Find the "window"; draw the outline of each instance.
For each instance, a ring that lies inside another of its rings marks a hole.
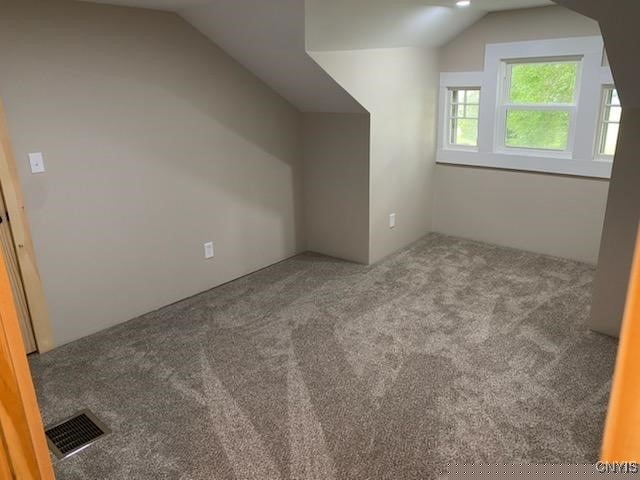
[[[504,64],[505,78],[501,108],[501,124],[505,126],[500,139],[502,147],[536,150],[551,150],[565,152],[569,149],[570,134],[576,106],[576,88],[580,64],[580,60],[558,60],[560,61],[512,62]]]
[[[448,96],[448,140],[449,146],[458,147],[477,147],[478,143],[478,132],[479,112],[480,90],[477,88],[450,88]]]
[[[613,86],[606,86],[603,90],[602,110],[597,148],[597,156],[602,159],[611,160],[616,150],[618,136],[621,117],[622,113],[622,109],[617,91]]]
[[[621,109],[610,68],[603,64],[604,43],[601,36],[590,36],[490,44],[485,47],[484,69],[480,71],[444,72],[440,74],[440,98],[437,162],[441,163],[603,178],[610,178],[621,113]]]

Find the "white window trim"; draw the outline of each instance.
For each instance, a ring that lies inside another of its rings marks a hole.
[[[600,110],[598,118],[598,126],[597,135],[594,147],[594,151],[595,159],[600,161],[611,162],[613,161],[614,155],[609,155],[601,153],[600,149],[605,139],[603,138],[605,118],[604,117],[607,104],[605,95],[605,91],[607,90],[616,88],[613,83],[608,83],[602,85],[601,93]],[[618,125],[622,122],[619,120]]]
[[[471,146],[451,145],[449,142],[449,131],[447,110],[449,107],[449,91],[456,88],[463,89],[467,89],[476,88],[480,89],[480,103],[479,108],[482,109],[482,74],[477,72],[450,73],[441,73],[440,84],[439,118],[438,121],[439,128],[438,143],[438,150],[473,152],[479,152],[479,146]],[[478,136],[478,144],[480,139],[480,114],[478,120],[479,127]]]
[[[498,81],[498,104],[495,125],[495,151],[503,154],[535,156],[540,157],[571,158],[576,132],[576,114],[582,75],[582,60],[580,57],[578,65],[575,90],[573,103],[569,104],[540,105],[512,104],[505,101],[509,94],[510,84],[506,70],[510,62],[501,61],[499,68],[500,79]],[[508,109],[514,107],[520,109],[543,109],[553,111],[565,110],[569,115],[569,127],[566,150],[557,150],[510,147],[506,145],[506,122]],[[550,59],[534,58],[528,58],[520,63],[530,63],[541,62]]]
[[[471,145],[453,144],[450,142],[451,134],[451,120],[450,113],[452,105],[450,101],[452,91],[457,89],[462,90],[470,90],[475,89],[480,90],[479,86],[459,86],[455,87],[448,87],[445,92],[444,109],[444,120],[443,129],[445,137],[444,138],[444,144],[447,149],[469,151],[478,151],[478,146]],[[479,125],[479,115],[477,121]]]
[[[508,169],[603,178],[610,178],[612,162],[596,157],[595,151],[600,119],[601,92],[604,85],[613,83],[610,68],[602,66],[604,46],[601,36],[560,39],[495,44],[487,45],[485,53],[485,70],[481,72],[442,73],[440,80],[440,95],[438,149],[437,162],[443,163]],[[500,148],[503,138],[499,137],[501,129],[496,127],[499,116],[499,99],[504,61],[515,60],[551,58],[554,57],[582,57],[581,73],[577,87],[577,104],[567,152],[545,151],[520,151],[524,149]],[[447,104],[447,93],[450,88],[479,87],[480,87],[480,103],[478,148],[473,150],[454,148],[447,148],[445,121],[445,111]]]

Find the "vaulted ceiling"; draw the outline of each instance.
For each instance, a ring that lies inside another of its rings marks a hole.
[[[326,50],[410,46],[432,47],[442,45],[490,11],[551,5],[550,0],[473,0],[472,7],[456,9],[454,0],[306,0],[307,15],[313,17],[313,24],[305,15],[305,0],[83,0],[99,3],[172,11],[179,14],[261,79],[302,111],[337,112],[362,112],[362,107],[317,65],[306,53],[307,48],[315,50]]]
[[[316,50],[336,50],[399,47],[407,46],[436,47],[445,44],[489,12],[495,11],[553,5],[547,0],[473,0],[471,6],[466,8],[455,7],[456,0],[307,0],[307,47]]]

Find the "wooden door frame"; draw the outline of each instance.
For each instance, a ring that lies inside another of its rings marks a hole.
[[[3,479],[38,480],[54,480],[54,475],[45,437],[43,425],[28,364],[3,253],[0,250],[0,473]]]
[[[41,280],[37,266],[34,248],[25,209],[23,196],[9,135],[2,98],[0,100],[0,184],[6,205],[11,230],[16,248],[16,252],[32,323],[36,345],[39,353],[44,353],[52,349],[54,345],[47,305]]]
[[[627,300],[614,373],[601,453],[601,461],[609,463],[640,462],[640,432],[637,428],[640,424],[640,385],[638,381],[640,373],[640,229],[639,229],[627,296]]]

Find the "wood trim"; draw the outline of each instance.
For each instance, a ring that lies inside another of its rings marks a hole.
[[[5,479],[11,479],[13,474],[11,465],[8,456],[8,447],[1,428],[0,429],[0,478]]]
[[[30,313],[36,343],[40,354],[51,350],[54,346],[48,311],[41,280],[37,266],[34,248],[26,214],[21,186],[11,145],[3,105],[0,98],[0,182],[10,220],[11,227],[26,297]]]
[[[4,255],[0,251],[0,451],[0,473],[10,471],[10,475],[1,478],[28,480],[54,480],[54,475],[44,433],[44,429],[37,402],[19,326],[14,302],[4,259]]]
[[[636,248],[628,294],[617,359],[601,455],[601,460],[608,463],[617,462],[640,462],[640,319],[640,232],[636,244]]]
[[[16,249],[10,227],[9,222],[3,220],[0,224],[0,247],[4,253],[7,270],[12,288],[13,296],[26,349],[27,354],[37,351],[37,347],[31,319],[22,279],[17,258]],[[2,217],[7,210],[1,194],[0,195],[0,217]]]

